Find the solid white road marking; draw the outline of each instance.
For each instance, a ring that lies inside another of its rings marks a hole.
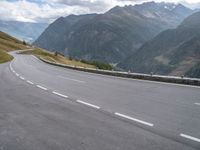
[[[68,98],[68,96],[61,94],[57,92],[53,91],[52,93],[65,98]]]
[[[91,107],[98,109],[100,109],[100,107],[86,102],[79,100],[77,100],[77,102]]]
[[[38,60],[39,60],[36,56],[32,55],[32,57]]]
[[[200,103],[195,103],[195,105],[199,105],[200,107]]]
[[[46,90],[48,89],[44,87],[39,85],[35,85],[39,88],[45,90]]]
[[[78,80],[66,77],[61,76],[57,76],[64,79],[73,81],[81,83],[87,83],[84,81]]]
[[[189,135],[184,134],[180,134],[180,136],[194,141],[199,142],[200,142],[200,139],[195,137],[193,137]]]
[[[27,79],[27,83],[31,84],[32,86],[34,83],[28,80]]]
[[[21,76],[20,75],[20,79],[25,80],[25,78]]]
[[[10,62],[9,66],[12,71],[13,69],[11,63]]]
[[[143,121],[135,118],[129,117],[131,116],[124,115],[120,113],[117,113],[116,111],[115,115],[128,119],[142,124],[153,127],[154,125],[154,124]]]

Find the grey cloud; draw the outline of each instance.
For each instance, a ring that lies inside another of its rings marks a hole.
[[[92,0],[94,1],[88,0],[51,0],[51,2],[56,3],[57,3],[69,6],[76,6],[88,8],[90,11],[94,12],[96,11],[97,13],[100,12],[107,10],[112,4],[109,3],[109,0],[108,1],[104,0]]]

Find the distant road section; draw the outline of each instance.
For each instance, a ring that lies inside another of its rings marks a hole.
[[[52,149],[73,149],[80,150],[84,149],[99,150],[110,150],[117,149],[130,150],[134,149],[139,150],[175,150],[179,149],[184,150],[196,150],[200,148],[200,108],[198,104],[200,103],[200,88],[196,87],[162,83],[120,78],[83,72],[63,68],[49,65],[31,56],[11,54],[16,58],[11,63],[0,65],[0,111],[0,148],[7,149],[23,150],[30,149],[41,149],[45,150]]]

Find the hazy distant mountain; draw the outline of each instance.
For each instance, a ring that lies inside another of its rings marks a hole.
[[[169,28],[174,28],[187,16],[194,12],[193,11],[181,5],[177,5],[169,3],[160,3],[150,2],[139,5],[120,7],[115,7],[104,14],[99,14],[85,15],[77,16],[73,15],[63,18],[63,17],[58,19],[47,28],[40,37],[36,40],[34,44],[43,48],[51,50],[56,50],[61,52],[67,55],[81,59],[105,61],[111,63],[119,63],[120,61],[128,56],[146,42],[162,31]]]
[[[200,77],[200,19],[200,11],[187,18],[175,29],[166,30],[145,44],[131,56],[126,59],[121,63],[120,62],[119,67],[136,72],[148,73],[153,72],[160,74],[180,75],[185,74],[194,77]]]
[[[44,30],[48,25],[49,24],[43,23],[30,23],[26,22],[10,21],[6,21],[0,20],[0,31],[6,32],[7,33],[19,39],[24,40],[31,42],[32,42],[38,38],[39,36]]]

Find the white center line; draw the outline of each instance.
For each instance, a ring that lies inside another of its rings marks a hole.
[[[16,72],[16,76],[19,76],[18,72],[17,74]]]
[[[180,136],[194,141],[199,142],[200,142],[200,139],[195,137],[193,137],[189,135],[184,134],[180,134]]]
[[[53,91],[52,93],[65,98],[68,98],[68,96],[61,94],[57,92]]]
[[[20,75],[20,79],[25,80],[25,78],[21,76]]]
[[[31,84],[32,86],[34,83],[28,80],[27,79],[27,83]]]
[[[77,100],[77,102],[91,107],[98,109],[100,109],[100,107],[86,102],[79,100]]]
[[[84,81],[79,80],[66,77],[61,76],[57,76],[64,79],[73,81],[81,83],[87,83]]]
[[[200,107],[200,103],[195,103],[195,105],[199,105]]]
[[[48,89],[44,87],[39,85],[35,85],[39,88],[45,90],[46,90]]]
[[[154,124],[143,121],[135,118],[129,117],[131,116],[124,115],[120,113],[117,113],[116,111],[115,115],[128,119],[142,124],[153,127],[154,125]]]

